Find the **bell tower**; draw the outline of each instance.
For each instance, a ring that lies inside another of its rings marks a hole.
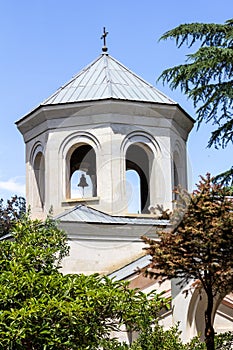
[[[156,227],[166,228],[170,221],[157,218],[156,205],[172,210],[173,188],[177,185],[187,186],[186,142],[194,121],[180,106],[127,68],[107,53],[106,39],[107,33],[104,29],[102,54],[36,108],[19,120],[16,124],[24,138],[26,149],[26,200],[31,209],[31,217],[44,219],[52,208],[53,215],[59,219],[59,227],[67,232],[70,255],[62,261],[62,273],[91,273],[95,272],[119,279],[129,280],[142,290],[148,292],[152,289],[164,288],[168,296],[173,295],[172,307],[165,317],[167,325],[176,320],[180,321],[183,336],[187,339],[201,329],[198,314],[203,308],[203,301],[199,303],[199,291],[186,299],[172,281],[172,285],[160,286],[156,281],[152,281],[135,272],[139,268],[144,269],[150,264],[150,257],[145,255],[144,244],[141,239],[142,234],[158,239]],[[196,328],[195,320],[199,322]]]
[[[31,208],[32,216],[42,218],[46,217],[50,210],[56,215],[81,203],[111,215],[148,214],[158,205],[171,209],[172,190],[177,183],[187,187],[186,141],[193,124],[193,119],[176,103],[127,68],[107,53],[106,44],[107,31],[103,33],[104,47],[102,54],[36,108],[18,121],[17,126],[24,138],[26,149],[26,199]]]

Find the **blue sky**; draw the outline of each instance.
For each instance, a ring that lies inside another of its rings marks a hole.
[[[197,0],[193,1],[181,0],[167,0],[162,1],[150,0],[139,1],[133,0],[102,1],[90,0],[83,1],[75,0],[10,0],[0,2],[0,75],[1,79],[0,90],[1,101],[0,106],[0,198],[10,198],[13,194],[24,195],[25,173],[24,142],[14,123],[24,115],[39,104],[84,67],[100,55],[102,43],[100,39],[104,25],[109,33],[107,40],[109,54],[140,76],[158,88],[180,104],[189,114],[195,118],[195,113],[191,102],[186,99],[179,90],[173,91],[160,83],[156,83],[157,78],[165,68],[184,62],[187,49],[177,49],[172,41],[158,42],[159,37],[166,31],[182,23],[199,22],[209,22],[222,23],[231,17],[233,6],[232,0],[215,1],[211,0]],[[221,172],[232,165],[233,145],[224,150],[215,150],[206,148],[211,129],[211,125],[202,125],[201,129],[197,132],[195,127],[189,136],[188,151],[190,170],[190,189],[198,180],[198,176],[208,171],[214,174]]]

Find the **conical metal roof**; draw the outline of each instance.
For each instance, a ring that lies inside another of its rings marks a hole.
[[[124,100],[146,102],[152,102],[168,104],[174,104],[175,102],[162,93],[150,84],[145,81],[119,62],[107,54],[103,54],[76,75],[66,84],[59,89],[51,96],[44,101],[41,105],[51,105],[86,101],[110,99]]]

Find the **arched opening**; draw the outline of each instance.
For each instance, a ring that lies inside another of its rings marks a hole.
[[[70,190],[71,198],[82,198],[93,197],[93,183],[92,183],[90,175],[87,175],[86,171],[77,170],[72,174],[70,182]]]
[[[126,172],[130,170],[134,170],[138,174],[139,182],[140,204],[139,206],[140,208],[139,212],[144,213],[149,213],[148,209],[150,205],[150,170],[151,166],[150,157],[150,150],[144,145],[139,143],[129,146],[126,152]]]
[[[45,195],[45,167],[44,156],[42,152],[38,152],[34,160],[34,162],[33,166],[36,183],[37,191],[37,195],[39,198],[39,206],[44,207]]]
[[[72,153],[70,159],[70,179],[69,177],[70,185],[70,190],[69,192],[70,198],[95,197],[97,196],[96,177],[96,156],[95,152],[91,146],[85,144],[77,147]]]
[[[179,165],[180,161],[179,160],[179,156],[177,152],[174,152],[173,159],[173,190],[179,185],[180,185],[179,171],[178,170]],[[177,200],[177,194],[173,192],[173,200]]]
[[[174,187],[177,187],[179,184],[179,180],[177,167],[175,161],[173,161],[173,165],[174,179]]]
[[[177,200],[178,198],[177,192],[176,194],[174,191],[177,187],[179,184],[179,180],[177,166],[175,161],[173,159],[173,200]]]
[[[126,191],[127,197],[128,213],[141,213],[141,202],[140,183],[140,178],[138,172],[135,170],[130,169],[126,171]]]
[[[200,289],[195,289],[192,294],[188,307],[187,322],[187,329],[189,330],[189,334],[190,338],[195,336],[198,334],[202,340],[204,340],[205,320],[205,311],[207,307],[207,297],[205,292],[203,290],[200,294]],[[232,316],[233,318],[232,300],[233,294],[231,293],[224,297],[219,295],[215,297],[213,311],[213,323],[216,334],[217,333],[227,332],[232,330]]]

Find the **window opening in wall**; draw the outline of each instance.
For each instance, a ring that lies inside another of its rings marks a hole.
[[[178,171],[175,160],[173,160],[173,176],[174,186],[173,191],[179,184],[179,180]],[[178,195],[177,194],[173,192],[173,199],[176,200],[178,199]]]
[[[97,197],[96,176],[96,157],[95,152],[91,146],[87,145],[81,145],[74,150],[71,156],[70,161],[70,198]]]
[[[127,199],[128,209],[128,213],[141,213],[141,203],[140,184],[140,178],[136,170],[127,170],[126,173],[126,189]]]
[[[178,172],[177,167],[175,161],[173,162],[174,176],[174,187],[177,187],[179,185]]]
[[[149,213],[148,209],[150,205],[150,193],[149,189],[150,177],[150,169],[149,158],[145,149],[143,149],[147,146],[140,144],[134,144],[129,146],[126,153],[126,171],[130,170],[134,170],[138,174],[139,178],[140,188],[139,193],[140,191],[140,203],[141,213]]]
[[[71,198],[83,198],[92,197],[93,189],[93,185],[90,176],[86,174],[86,172],[80,170],[76,170],[72,175],[71,180]],[[85,183],[87,184],[82,183],[83,180],[81,179],[85,179]]]
[[[35,178],[37,187],[37,194],[39,198],[39,203],[36,204],[42,207],[43,208],[44,207],[45,195],[45,166],[44,157],[42,153],[43,152],[38,152],[35,158],[33,167],[34,169]]]

